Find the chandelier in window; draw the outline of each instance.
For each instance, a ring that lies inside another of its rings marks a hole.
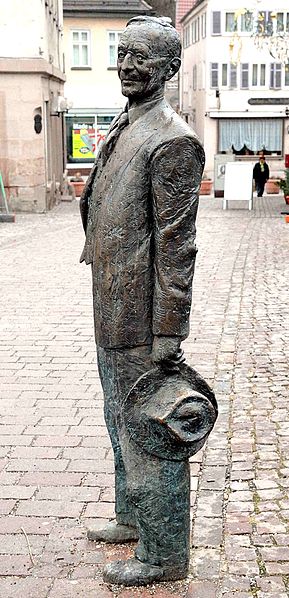
[[[256,9],[245,8],[241,8],[234,13],[233,28],[232,26],[233,34],[229,46],[231,55],[236,53],[236,46],[240,46],[239,36],[238,31],[250,33],[254,41],[255,46],[259,49],[267,49],[272,57],[274,59],[286,65],[289,63],[289,12],[265,11]],[[259,4],[257,0],[254,5]]]

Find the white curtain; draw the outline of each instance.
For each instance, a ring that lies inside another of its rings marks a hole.
[[[260,118],[256,119],[245,119],[219,119],[219,126],[220,135],[219,142],[219,151],[223,152],[230,151],[233,145],[235,150],[240,151],[245,144],[249,150],[256,151],[264,149],[274,152],[282,150],[282,119],[269,118],[265,119]]]

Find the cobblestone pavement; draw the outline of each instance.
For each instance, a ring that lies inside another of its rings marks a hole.
[[[194,288],[191,335],[185,346],[189,363],[197,368],[215,388],[220,407],[220,416],[205,450],[191,460],[193,521],[191,571],[187,581],[138,589],[109,587],[102,583],[102,563],[131,554],[132,546],[108,547],[85,540],[85,525],[95,518],[105,520],[113,515],[113,461],[102,413],[102,401],[96,363],[93,336],[90,269],[78,263],[83,241],[77,203],[60,205],[48,215],[18,215],[15,224],[0,224],[0,280],[1,284],[0,345],[1,354],[0,389],[1,438],[0,457],[0,598],[149,598],[232,598],[284,598],[289,596],[289,426],[286,345],[288,337],[288,227],[279,213],[286,206],[280,197],[265,197],[257,202],[253,213],[237,202],[226,213],[221,210],[221,200],[202,198],[198,224],[199,251]]]

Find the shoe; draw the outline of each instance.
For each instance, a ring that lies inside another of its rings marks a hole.
[[[113,520],[104,525],[97,525],[90,527],[87,531],[87,539],[94,541],[101,541],[109,543],[120,543],[138,540],[139,539],[139,535],[136,528],[128,525],[118,524],[117,521]]]
[[[166,567],[151,565],[134,558],[127,560],[115,561],[105,566],[103,574],[103,579],[105,583],[122,585],[127,586],[144,586],[155,582],[172,581],[186,578],[188,574],[188,565]]]

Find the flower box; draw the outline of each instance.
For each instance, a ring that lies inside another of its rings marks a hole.
[[[199,194],[202,195],[211,195],[213,182],[211,179],[203,179],[201,182]]]

